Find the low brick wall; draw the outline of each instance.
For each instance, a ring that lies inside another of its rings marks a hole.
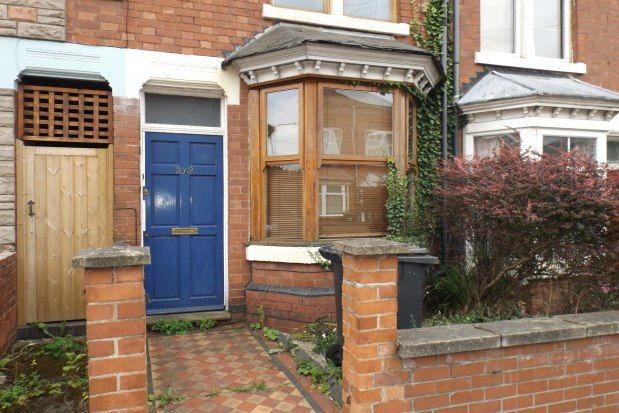
[[[322,268],[316,264],[300,264],[265,262],[251,262],[252,280],[246,288],[246,301],[247,321],[254,322],[260,319],[258,314],[261,308],[265,314],[265,324],[270,327],[288,331],[292,330],[326,315],[335,319],[335,300],[333,288],[333,273]]]
[[[84,279],[86,304],[89,392],[89,404],[90,412],[147,412],[147,380],[145,298],[143,280],[144,274],[143,265],[151,262],[148,248],[132,247],[112,247],[99,249],[81,251],[73,260],[74,266],[85,268]]]
[[[353,242],[333,244],[342,252],[343,270],[343,327],[344,339],[342,392],[345,412],[395,413],[402,412],[464,413],[483,412],[619,412],[619,311],[463,325],[397,330],[396,324],[397,304],[397,254],[402,254],[397,245],[390,245],[384,241],[371,248],[357,248]]]
[[[17,318],[17,284],[16,261],[16,254],[13,252],[2,252],[0,255],[0,356],[14,343],[16,338]]]
[[[474,326],[438,327],[399,332],[399,345],[401,381],[391,381],[395,385],[400,384],[404,403],[401,411],[464,412],[497,412],[520,411],[567,412],[582,411],[619,412],[619,311],[570,317],[568,322],[558,319],[533,319],[481,324]],[[420,354],[480,347],[488,347],[480,350],[461,351],[411,357]],[[480,337],[472,338],[476,334]]]

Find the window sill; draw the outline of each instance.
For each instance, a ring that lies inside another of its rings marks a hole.
[[[585,74],[587,70],[586,64],[582,63],[571,63],[562,59],[544,58],[522,58],[509,53],[491,52],[482,52],[475,52],[475,63],[488,65],[514,67],[567,73],[580,74]]]
[[[410,26],[405,23],[398,23],[351,17],[347,16],[292,9],[274,6],[270,4],[263,4],[262,14],[264,19],[277,20],[323,26],[328,26],[343,29],[349,29],[370,32],[388,34],[399,36],[406,36],[410,35]]]
[[[265,245],[249,245],[246,249],[246,260],[252,262],[273,262],[297,264],[317,264],[316,260],[310,255],[318,253],[319,246],[287,246]]]

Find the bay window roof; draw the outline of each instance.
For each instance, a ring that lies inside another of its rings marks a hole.
[[[230,53],[222,64],[224,68],[231,65],[237,69],[246,83],[252,85],[261,84],[304,75],[361,80],[400,82],[412,83],[425,94],[441,81],[442,75],[437,62],[430,52],[397,40],[391,36],[348,31],[284,23],[279,23],[267,29],[245,45]]]
[[[546,75],[526,73],[518,73],[494,70],[488,73],[470,88],[458,102],[461,108],[465,108],[489,103],[509,100],[530,98],[545,99],[561,99],[575,103],[584,101],[595,102],[610,109],[619,107],[619,93],[584,82],[571,76],[559,75]]]

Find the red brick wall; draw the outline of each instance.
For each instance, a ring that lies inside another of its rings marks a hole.
[[[614,335],[554,342],[417,358],[404,361],[401,373],[408,383],[403,386],[405,402],[416,412],[431,411],[435,413],[524,411],[531,412],[571,412],[576,411],[599,412],[616,412],[619,407],[619,335]]]
[[[246,290],[247,299],[246,304],[247,311],[246,318],[248,322],[253,322],[260,321],[259,310],[261,307],[264,312],[266,317],[264,321],[268,327],[275,328],[285,331],[290,331],[312,322],[324,316],[330,316],[332,320],[335,320],[335,301],[334,296],[303,296],[271,292],[262,292]]]
[[[342,392],[345,412],[402,413],[414,411],[419,413],[562,412],[584,411],[591,412],[617,412],[619,408],[619,335],[609,327],[606,334],[579,339],[565,339],[536,344],[505,345],[499,348],[451,353],[402,359],[398,350],[407,347],[406,335],[399,336],[396,327],[397,299],[397,259],[395,255],[373,256],[354,256],[343,253],[343,329],[344,339]],[[457,327],[467,331],[470,326],[422,328],[427,337],[433,329],[441,329],[431,342],[425,343],[424,352],[432,351],[432,343],[440,346],[458,336]],[[559,336],[549,330],[548,341]],[[450,343],[453,350],[458,348],[458,343]],[[415,341],[415,345],[423,346],[423,342]],[[539,340],[539,335],[530,340]],[[485,330],[493,331],[489,325]]]
[[[274,263],[266,262],[251,262],[252,283],[289,287],[312,288],[333,288],[333,272],[324,270],[320,265],[316,264],[312,265],[302,264]]]
[[[3,252],[0,256],[0,356],[12,345],[16,338],[17,318],[17,284],[16,261],[16,257],[15,253]]]
[[[176,0],[155,0],[147,2],[134,0],[117,1],[101,0],[78,0],[67,2],[67,42],[101,45],[196,55],[221,56],[223,51],[229,51],[273,23],[262,19],[262,4],[269,0],[255,0],[241,1],[219,0],[186,1]],[[412,15],[409,0],[400,0],[399,21],[409,22]]]
[[[289,331],[316,320],[323,316],[330,316],[335,321],[335,295],[318,296],[296,295],[278,291],[260,291],[246,290],[247,321],[259,321],[258,313],[262,309],[266,317],[265,322],[267,326]],[[333,288],[333,271],[326,271],[316,264],[297,264],[266,262],[251,262],[251,278],[252,284],[265,285],[272,287],[283,287],[283,289],[298,288],[309,290],[319,288]]]
[[[248,98],[248,88],[241,82],[240,104],[236,106],[228,106],[228,235],[228,282],[229,306],[237,306],[245,304],[244,290],[251,278],[249,264],[245,258],[245,245],[249,242],[250,232],[250,222],[249,154]]]
[[[616,66],[619,59],[619,8],[616,0],[579,0],[572,3],[572,46],[575,62],[587,63],[587,74],[579,77],[583,80],[615,91],[619,90],[619,78],[616,74]],[[480,50],[479,0],[460,0],[461,18],[461,83],[466,84],[479,72],[483,70],[483,66],[474,64],[474,53]]]
[[[140,245],[141,241],[140,214],[141,205],[140,200],[141,189],[140,176],[140,107],[138,99],[120,98],[115,96],[114,101],[114,242],[125,242],[130,245]]]

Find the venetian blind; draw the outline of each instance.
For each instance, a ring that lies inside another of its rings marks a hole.
[[[267,180],[267,211],[266,234],[268,238],[298,240],[302,239],[303,223],[302,192],[302,172],[298,164],[288,164],[286,165],[271,165],[266,168]]]

